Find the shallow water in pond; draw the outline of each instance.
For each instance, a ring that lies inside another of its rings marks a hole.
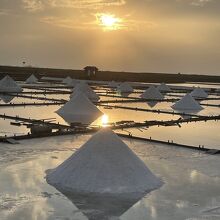
[[[11,145],[0,143],[0,220],[51,220],[55,219],[72,220],[98,219],[121,220],[205,220],[220,220],[220,156],[208,155],[191,150],[179,148],[175,146],[123,139],[134,152],[140,157],[153,173],[163,180],[164,186],[146,195],[139,201],[127,204],[119,203],[116,208],[108,203],[106,197],[101,200],[94,199],[95,208],[90,206],[86,198],[78,198],[65,195],[46,183],[45,178],[45,171],[55,167],[61,163],[73,153],[90,138],[90,135],[70,135],[66,136],[19,141],[18,145]],[[136,129],[124,129],[117,132],[166,141],[172,141],[183,144],[220,149],[220,137],[218,133],[220,126],[219,121],[209,121],[184,124],[177,126],[155,127]],[[171,102],[162,102],[153,106],[146,103],[115,103],[110,105],[118,106],[168,111],[168,113],[157,113],[114,108],[110,109],[99,107],[101,111],[107,115],[110,123],[125,120],[139,122],[155,120],[175,120],[181,116],[172,114]],[[4,107],[0,107],[0,114],[4,114],[36,119],[45,119],[50,118],[61,124],[68,124],[54,112],[61,106],[54,106]],[[17,134],[25,134],[30,131],[24,126],[12,126],[9,120],[0,119],[0,136]],[[204,106],[203,110],[196,114],[200,115],[219,115],[219,107],[208,107]],[[13,103],[32,102],[43,102],[39,100],[15,97],[12,101]],[[51,94],[46,98],[63,99],[68,99],[70,95],[66,94],[57,95]],[[201,103],[218,105],[220,100],[208,100]],[[93,125],[101,125],[103,119],[99,118]],[[103,96],[100,100],[115,100],[112,98]],[[44,94],[34,94],[33,97],[45,97]],[[137,97],[141,94],[132,94],[131,97]],[[25,89],[26,93],[35,89]],[[183,97],[183,93],[178,94],[174,93]],[[184,86],[192,86],[191,83]],[[218,98],[213,95],[209,97]]]
[[[90,136],[87,135],[75,137],[71,136],[50,138],[44,138],[40,140],[34,140],[22,141],[20,145],[13,146],[2,144],[0,152],[4,158],[0,160],[0,219],[5,220],[39,219],[43,220],[54,219],[73,219],[77,220],[94,219],[101,214],[102,219],[121,219],[126,220],[135,219],[139,220],[146,219],[160,219],[167,220],[174,219],[178,220],[201,219],[212,219],[216,220],[220,218],[220,194],[219,190],[220,178],[219,166],[220,160],[218,156],[210,156],[198,153],[194,151],[182,149],[164,145],[156,145],[149,143],[124,139],[128,145],[164,183],[162,187],[152,192],[136,203],[129,205],[127,211],[123,203],[116,208],[118,209],[111,212],[104,197],[102,203],[105,205],[95,207],[95,209],[86,203],[86,199],[82,201],[75,198],[70,200],[65,196],[54,188],[46,183],[45,178],[45,171],[55,167],[67,158],[87,140]]]
[[[200,145],[211,148],[216,148],[220,149],[220,134],[216,131],[220,131],[220,122],[208,121],[206,122],[201,122],[182,124],[181,127],[175,126],[167,127],[152,127],[148,129],[125,129],[126,134],[130,132],[135,135],[166,141],[171,140],[177,143],[199,146]],[[114,104],[114,103],[110,105],[117,106],[131,107],[133,108],[137,107],[149,110],[161,110],[166,111],[170,114],[139,111],[116,108],[107,109],[103,107],[99,107],[102,112],[108,116],[108,122],[113,123],[119,121],[130,121],[141,122],[155,120],[159,121],[176,120],[181,117],[178,115],[172,115],[173,111],[171,107],[172,103],[157,103],[154,107],[150,107],[147,103],[130,103]],[[54,112],[60,108],[60,106],[28,106],[26,107],[15,107],[17,108],[8,107],[0,108],[0,114],[5,114],[13,116],[19,115],[21,117],[36,119],[51,119],[62,124],[68,125],[69,124]],[[6,120],[0,119],[0,123],[1,127],[0,131],[0,135],[14,135],[25,134],[30,131],[24,126],[13,126],[10,124],[11,120]],[[196,114],[200,115],[219,115],[219,108],[215,107],[206,107]],[[101,117],[92,124],[94,125],[102,125],[102,119]]]

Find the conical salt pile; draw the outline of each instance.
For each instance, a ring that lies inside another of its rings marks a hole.
[[[203,108],[190,94],[186,94],[183,98],[176,102],[172,107],[173,109],[178,110],[187,110],[198,111],[203,109]]]
[[[81,83],[78,83],[74,89],[72,95],[71,93],[70,97],[74,96],[74,93],[79,92],[84,93],[84,95],[88,97],[90,100],[95,102],[99,100],[100,99],[98,95],[90,88],[91,87],[87,85],[89,84],[83,82],[79,82]]]
[[[117,135],[108,128],[104,128],[93,136],[75,153],[60,165],[52,171],[48,172],[47,179],[48,183],[64,191],[84,193],[96,193],[101,194],[105,193],[113,195],[148,192],[161,186],[161,182],[132,151]]]
[[[112,81],[108,84],[109,88],[117,88],[118,84],[114,81]]]
[[[170,87],[165,84],[166,83],[162,83],[157,87],[158,91],[165,92],[170,92],[171,91]]]
[[[103,114],[86,96],[82,93],[78,92],[77,94],[72,97],[69,101],[56,112],[59,115],[67,122],[70,124],[74,123],[89,124],[90,124]]]
[[[125,83],[120,84],[117,89],[119,92],[124,93],[132,93],[133,92],[133,88],[132,87],[128,82],[123,82]]]
[[[75,87],[77,84],[78,83],[77,80],[73,79],[72,78],[68,76],[69,77],[67,77],[64,79],[63,79],[62,83],[66,84],[68,87]]]
[[[141,98],[146,99],[161,100],[165,97],[153,86],[150,86],[141,96]]]
[[[27,84],[33,84],[38,82],[38,80],[33,73],[26,81]]]
[[[199,87],[196,88],[190,93],[192,97],[199,98],[207,98],[208,96],[208,95],[204,90]]]
[[[68,76],[69,77],[67,77],[61,81],[63,82],[61,83],[67,84],[70,80],[71,82],[72,78]]]
[[[9,76],[8,75],[4,77],[0,82],[0,92],[22,92],[23,89]]]

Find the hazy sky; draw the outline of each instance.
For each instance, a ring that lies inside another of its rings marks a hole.
[[[35,66],[81,69],[86,65],[95,65],[103,70],[136,71],[173,72],[216,74],[220,74],[220,0],[96,0],[0,0],[0,64],[21,65],[23,60],[28,64]],[[114,19],[115,23],[111,28],[107,27],[100,21],[103,14],[110,14]]]

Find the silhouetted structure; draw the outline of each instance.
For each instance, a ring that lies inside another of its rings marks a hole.
[[[87,77],[90,78],[91,78],[95,77],[98,71],[98,68],[95,66],[86,66],[84,69],[85,72]]]

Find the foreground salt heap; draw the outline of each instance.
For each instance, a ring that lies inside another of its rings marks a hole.
[[[162,183],[118,136],[108,128],[104,128],[93,136],[75,153],[60,165],[48,173],[46,178],[48,183],[56,187],[57,189],[69,192],[107,194],[116,195],[145,193],[160,187]]]
[[[9,76],[8,75],[4,77],[0,82],[0,92],[22,92],[23,89]]]
[[[38,80],[33,73],[31,76],[27,78],[26,83],[29,84],[33,84],[38,82]]]
[[[196,111],[199,111],[203,109],[203,108],[190,94],[186,94],[183,98],[176,102],[172,107],[173,109],[178,110]]]
[[[76,123],[87,124],[85,125],[90,124],[103,114],[84,94],[80,92],[77,92],[68,102],[57,111],[55,112],[59,115],[67,122],[70,124]]]
[[[162,83],[157,87],[158,91],[165,92],[170,92],[171,91],[170,87],[165,84],[166,83]]]
[[[128,82],[123,82],[125,83],[120,84],[117,88],[118,91],[122,93],[132,93],[133,92],[133,88],[132,87]]]
[[[100,99],[98,95],[92,90],[90,86],[88,86],[88,84],[83,82],[79,82],[81,83],[78,83],[74,89],[72,95],[71,93],[70,97],[73,97],[75,93],[81,92],[82,93],[90,99],[91,101],[96,102]]]
[[[196,88],[190,93],[192,97],[199,98],[207,98],[208,96],[208,95],[202,88],[198,87]]]
[[[150,86],[141,96],[141,98],[146,99],[161,100],[165,97],[158,91],[158,89],[153,86]]]

